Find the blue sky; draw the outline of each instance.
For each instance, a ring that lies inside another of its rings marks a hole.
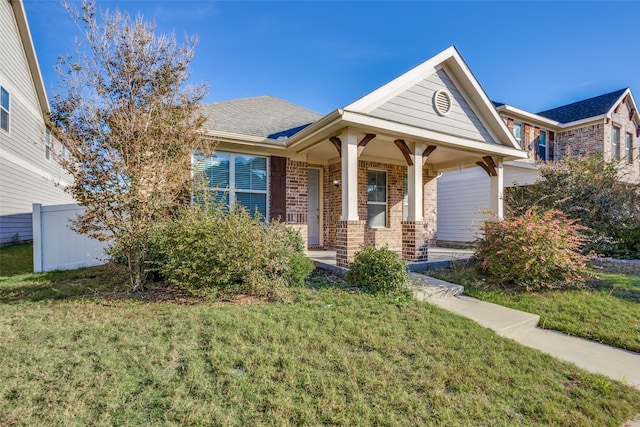
[[[640,97],[640,2],[477,1],[224,1],[190,0],[134,1],[98,0],[98,7],[143,14],[145,18],[156,21],[158,33],[175,32],[179,40],[184,40],[184,34],[197,35],[200,40],[192,66],[192,79],[196,82],[207,82],[210,87],[206,102],[262,95],[273,95],[323,114],[344,106],[384,84],[451,45],[455,45],[490,98],[535,112],[627,87]],[[57,0],[24,0],[32,35],[48,92],[58,79],[53,70],[58,55],[72,52],[75,38],[81,34]]]

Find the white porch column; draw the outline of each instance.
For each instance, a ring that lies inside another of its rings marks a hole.
[[[409,148],[414,152],[414,164],[408,167],[408,221],[423,221],[423,153],[425,148],[425,144],[416,143],[412,143]]]
[[[358,142],[357,135],[351,129],[347,129],[341,135],[342,168],[341,172],[342,180],[342,212],[341,221],[350,221],[359,220],[358,211]]]
[[[490,177],[490,185],[491,209],[498,219],[504,219],[504,202],[503,198],[504,184],[503,161],[503,157],[497,157],[496,168],[497,176]]]

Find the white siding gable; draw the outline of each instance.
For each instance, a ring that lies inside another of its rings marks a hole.
[[[432,74],[373,110],[369,114],[373,116],[443,133],[480,142],[497,143],[444,69],[440,68]],[[433,102],[434,94],[441,89],[445,89],[451,94],[452,102],[451,112],[445,116],[441,116],[436,112]]]

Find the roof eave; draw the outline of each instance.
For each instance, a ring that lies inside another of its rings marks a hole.
[[[12,7],[16,21],[31,75],[38,99],[43,118],[46,122],[50,113],[50,107],[36,53],[33,43],[24,7],[22,0],[9,0]]]
[[[563,125],[557,121],[517,108],[507,104],[503,104],[502,106],[495,108],[499,112],[503,112],[512,114],[521,118],[529,119],[533,122],[538,122],[538,123],[547,125],[551,127],[555,127],[559,128]]]

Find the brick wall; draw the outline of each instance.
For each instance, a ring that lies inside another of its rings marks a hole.
[[[407,170],[406,166],[364,161],[358,161],[358,214],[360,219],[364,221],[364,243],[370,246],[381,247],[386,245],[391,249],[398,252],[402,251],[402,233],[404,186],[404,181]],[[334,179],[341,181],[341,165],[337,163],[324,167],[324,179],[323,183],[324,209],[323,215],[324,225],[324,246],[330,248],[337,248],[337,233],[336,224],[340,221],[341,213],[341,198],[342,184],[337,189],[333,184]],[[387,171],[387,228],[369,228],[366,224],[368,208],[367,203],[367,172],[371,169]],[[435,245],[437,225],[437,180],[433,177],[428,177],[426,169],[423,173],[423,187],[425,234],[426,243]]]
[[[308,229],[307,226],[307,203],[308,199],[307,182],[307,170],[308,164],[304,162],[287,159],[286,172],[286,200],[287,206],[286,223],[299,232],[305,243],[307,242]]]
[[[407,170],[406,166],[386,164],[376,162],[358,161],[358,214],[360,218],[366,221],[368,217],[367,192],[368,170],[382,170],[386,171],[387,183],[387,228],[372,228],[366,227],[365,232],[365,245],[379,248],[386,245],[392,250],[401,251],[402,247],[402,229],[403,209],[404,187],[404,179]]]
[[[620,152],[621,178],[626,181],[636,182],[639,180],[640,162],[638,158],[638,141],[635,124],[630,118],[630,110],[629,106],[626,102],[622,102],[613,113],[611,119],[604,126],[604,155],[606,160],[612,159],[612,131],[614,126],[620,129]],[[632,159],[632,163],[627,165],[625,157],[626,137],[627,133],[631,135]]]
[[[569,154],[574,157],[581,157],[587,155],[591,155],[602,154],[605,147],[605,132],[603,123],[600,123],[557,133],[556,137],[560,148],[560,156],[561,158]],[[609,136],[609,145],[610,143],[610,134]]]

